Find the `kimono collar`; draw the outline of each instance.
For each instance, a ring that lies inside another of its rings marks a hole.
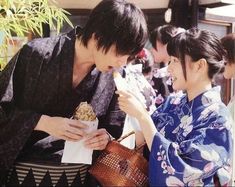
[[[188,98],[186,94],[184,98],[182,99],[186,101],[184,102],[187,103],[193,110],[203,105],[209,105],[215,103],[222,102],[221,99],[220,90],[221,92],[221,87],[219,86],[215,86],[208,90],[207,90],[204,92],[195,97],[194,99],[189,102],[188,103]]]
[[[111,101],[115,93],[114,94],[116,86],[115,85],[115,81],[114,83],[112,72],[107,72],[105,73],[101,73],[99,78],[99,82],[98,85],[90,102],[97,116],[98,117],[104,115],[105,115],[109,108],[110,104]],[[121,68],[118,70],[121,75],[123,75],[123,68]]]

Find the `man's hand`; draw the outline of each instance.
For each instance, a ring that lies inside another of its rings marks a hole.
[[[110,140],[110,136],[105,129],[102,128],[92,132],[85,137],[85,139],[84,143],[86,147],[94,150],[101,150],[105,149],[105,148]]]
[[[87,127],[88,126],[82,123],[77,120],[60,117],[51,117],[44,115],[43,114],[34,130],[40,130],[45,132],[53,136],[64,140],[75,141],[81,140],[86,134],[85,131]]]

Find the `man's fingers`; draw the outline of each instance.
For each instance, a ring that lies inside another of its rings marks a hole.
[[[91,143],[90,141],[85,143],[85,146],[91,149],[100,150],[101,150],[105,148],[107,144],[107,140],[102,139],[102,140],[94,142],[92,141]]]
[[[108,135],[106,130],[104,129],[98,129],[98,130],[93,132],[87,136],[84,142],[85,146],[91,149],[98,150],[103,150],[106,146],[109,140],[109,135]]]
[[[102,136],[97,136],[88,138],[86,136],[85,143],[90,144],[91,144],[105,140],[106,140],[106,138]]]
[[[79,139],[80,141],[83,137],[79,135],[72,133],[68,131],[66,131],[63,136],[65,136],[78,141]]]
[[[68,125],[67,129],[65,130],[72,133],[83,137],[87,135],[87,133],[82,129],[80,129],[71,125]]]
[[[77,128],[81,128],[85,129],[89,127],[85,124],[84,124],[81,122],[77,120],[65,118],[65,120],[66,124],[70,124],[69,125],[74,127]]]
[[[71,141],[75,142],[78,141],[78,140],[68,137],[64,135],[63,135],[59,137],[61,138],[60,139],[66,140],[67,141]]]
[[[106,130],[102,128],[103,129],[97,129],[97,130],[90,133],[86,136],[86,139],[90,139],[100,136],[106,136],[107,135],[108,137],[107,132]]]

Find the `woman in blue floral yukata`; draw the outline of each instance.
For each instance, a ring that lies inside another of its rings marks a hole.
[[[149,174],[150,186],[213,186],[217,184],[215,178],[219,179],[220,185],[224,186],[228,185],[231,179],[232,139],[232,135],[231,128],[232,124],[231,117],[226,107],[221,101],[220,88],[216,86],[212,86],[212,78],[223,69],[223,64],[224,51],[218,38],[212,33],[205,30],[191,29],[179,34],[168,43],[167,49],[171,59],[168,70],[172,78],[173,86],[174,90],[184,90],[186,93],[180,96],[169,96],[159,108],[150,116],[140,102],[127,91],[116,91],[119,95],[119,107],[128,114],[136,118],[139,122],[146,142],[151,152],[149,160]]]

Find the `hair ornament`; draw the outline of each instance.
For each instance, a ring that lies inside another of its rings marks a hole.
[[[143,48],[136,56],[137,58],[142,59],[147,59],[147,55],[145,49]]]

